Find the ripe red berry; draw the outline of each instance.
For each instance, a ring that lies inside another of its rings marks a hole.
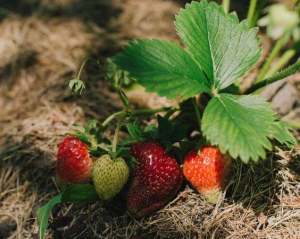
[[[216,203],[219,195],[226,180],[229,171],[230,161],[230,156],[222,154],[218,148],[210,146],[205,146],[201,148],[199,153],[194,149],[189,152],[186,156],[184,160],[183,173],[187,180],[205,197],[207,201],[212,203]]]
[[[91,169],[93,163],[85,144],[80,141],[77,137],[69,136],[64,139],[59,148],[57,157],[56,168],[57,175],[59,179],[62,183],[86,183],[91,181]]]
[[[143,142],[138,142],[131,147],[130,153],[138,162],[131,171],[131,180],[129,184],[129,188],[126,195],[126,202],[127,208],[131,215],[137,218],[145,217],[157,210],[168,202],[178,191],[182,183],[183,176],[180,167],[175,158],[171,157],[167,153],[157,142],[151,141],[147,141]]]

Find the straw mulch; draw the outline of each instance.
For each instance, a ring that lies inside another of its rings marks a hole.
[[[111,1],[77,0],[33,0],[29,1],[21,0],[13,8],[9,0],[0,5],[0,107],[1,111],[0,124],[0,238],[22,239],[37,238],[38,229],[36,215],[36,210],[59,192],[54,180],[56,152],[65,134],[74,130],[73,123],[84,124],[90,119],[94,118],[102,121],[112,113],[122,109],[121,102],[94,65],[89,65],[83,76],[87,83],[87,93],[80,96],[73,96],[64,84],[68,80],[76,77],[80,64],[87,55],[99,58],[105,63],[105,58],[116,53],[126,41],[135,37],[155,37],[180,42],[173,27],[174,16],[185,1],[142,0]],[[242,165],[236,161],[237,170],[216,207],[209,204],[185,182],[180,193],[168,205],[150,217],[139,221],[132,219],[126,212],[120,197],[107,204],[100,203],[81,205],[63,204],[53,210],[48,232],[49,238],[217,238],[300,238],[300,175],[299,148],[291,151],[276,146],[266,160],[257,164]],[[130,97],[135,107],[156,107],[170,103],[151,94],[131,92]],[[251,81],[257,72],[256,68],[248,74],[245,82]],[[265,55],[270,46],[270,41],[264,39]],[[292,109],[295,115],[300,110]],[[111,133],[107,132],[107,137],[111,137]]]

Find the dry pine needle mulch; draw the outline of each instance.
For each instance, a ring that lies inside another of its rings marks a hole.
[[[88,93],[78,97],[71,94],[64,84],[68,80],[76,76],[80,64],[85,57],[93,56],[102,58],[113,55],[129,39],[136,37],[157,37],[174,41],[179,43],[173,24],[174,16],[180,8],[180,1],[147,0],[105,1],[80,0],[28,1],[19,1],[17,10],[10,11],[1,9],[0,36],[0,104],[1,111],[0,124],[0,238],[22,239],[37,238],[38,229],[36,217],[36,210],[59,192],[54,181],[56,152],[59,144],[66,133],[72,131],[74,123],[83,124],[93,117],[101,121],[114,112],[122,108],[119,98],[106,83],[93,66],[89,66],[83,77],[88,80],[87,89]],[[64,204],[55,208],[49,225],[48,238],[209,238],[300,238],[300,176],[299,148],[289,151],[276,147],[269,154],[268,159],[257,164],[243,165],[237,162],[236,173],[216,206],[210,205],[188,185],[184,184],[179,194],[165,207],[150,217],[139,221],[134,220],[126,213],[122,201],[118,198],[109,204],[98,203],[87,205],[78,205]],[[170,104],[156,95],[133,92],[129,96],[136,107],[154,107]],[[111,137],[109,131],[106,136]]]

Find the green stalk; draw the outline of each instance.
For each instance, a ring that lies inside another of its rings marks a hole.
[[[285,52],[280,58],[274,66],[266,73],[265,77],[267,78],[273,75],[278,71],[284,67],[295,55],[300,49],[300,41],[299,41],[290,49]]]
[[[223,0],[222,3],[222,5],[226,14],[228,14],[230,7],[230,0]]]
[[[244,94],[250,94],[261,88],[277,81],[285,78],[288,76],[289,76],[300,71],[300,61],[299,61],[294,64],[290,66],[281,72],[273,76],[262,81],[258,82],[251,87],[247,90],[246,90]]]
[[[112,83],[114,88],[118,94],[122,102],[126,109],[130,110],[130,105],[127,97],[124,92],[120,89],[120,84],[118,84],[119,80],[118,81],[118,76],[116,76],[113,83]],[[100,63],[100,61],[90,57],[87,57],[83,62],[79,71],[77,79],[79,80],[81,76],[83,69],[85,65],[88,61],[92,61],[96,63],[98,66],[100,70],[104,75],[107,80],[110,81],[112,80],[108,77],[108,76]]]
[[[179,103],[178,105],[176,105],[170,108],[165,115],[164,118],[169,119],[172,114],[173,114],[181,108]]]
[[[103,127],[107,126],[113,120],[118,117],[126,115],[125,116],[127,117],[141,115],[153,114],[161,112],[164,112],[169,110],[177,106],[172,106],[174,107],[166,107],[154,109],[150,109],[132,110],[125,110],[117,112],[109,116],[102,124]]]
[[[115,153],[116,153],[117,144],[119,132],[121,127],[123,123],[126,118],[126,115],[124,114],[117,124],[115,131],[114,137],[113,139],[112,152]]]
[[[258,7],[254,14],[254,16],[251,23],[250,24],[250,28],[254,27],[255,26],[257,22],[259,17],[260,17],[262,9],[263,9],[267,1],[268,0],[261,0],[259,3]]]
[[[149,109],[133,110],[131,111],[131,115],[134,116],[148,114],[154,114],[156,113],[168,111],[168,110],[172,108],[170,107],[164,107],[160,108],[154,109]]]
[[[105,126],[109,125],[110,122],[117,117],[122,116],[126,114],[126,111],[120,111],[118,112],[117,112],[109,116],[102,124],[103,127],[107,127]]]
[[[257,2],[257,0],[251,0],[250,5],[247,16],[248,21],[249,19],[250,25],[252,25],[253,17],[254,17],[254,13],[256,8]]]
[[[86,63],[91,60],[94,61],[96,61],[92,58],[88,57],[87,59],[86,57],[82,64],[77,77],[78,81],[80,79],[83,69]]]
[[[160,112],[168,111],[172,107],[162,107],[164,108],[152,109],[146,109],[127,111],[123,111],[117,112],[108,117],[102,124],[102,126],[106,126],[114,119],[119,116],[122,116],[118,123],[117,124],[113,140],[112,150],[115,154],[117,145],[119,131],[122,124],[126,118],[126,117],[140,115],[148,114],[152,114]]]
[[[193,107],[195,112],[199,128],[200,133],[201,131],[201,117],[199,109],[197,104],[195,96],[194,98],[193,96],[192,101]]]
[[[286,120],[282,120],[287,123],[293,128],[296,130],[299,130],[300,128],[300,123],[298,121],[294,120],[288,120],[284,121]]]
[[[274,59],[278,54],[282,48],[285,42],[285,38],[284,36],[280,38],[275,45],[267,59],[267,60],[263,66],[263,67],[260,72],[257,78],[256,82],[260,82],[265,76],[271,64]]]

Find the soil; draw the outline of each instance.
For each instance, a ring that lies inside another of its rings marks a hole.
[[[154,38],[165,39],[181,44],[174,27],[174,16],[187,1],[181,0],[98,0],[2,0],[0,6],[0,107],[1,111],[0,124],[0,239],[16,239],[39,238],[36,210],[60,192],[55,182],[55,164],[57,149],[65,134],[74,131],[73,123],[85,125],[91,118],[102,121],[113,113],[122,109],[122,105],[117,95],[93,63],[89,64],[84,72],[83,77],[86,83],[86,93],[80,95],[73,95],[64,82],[76,77],[82,61],[88,56],[99,58],[105,66],[106,58],[112,56],[121,49],[123,45],[134,38]],[[300,238],[300,153],[299,147],[291,151],[277,146],[268,154],[268,159],[255,164],[243,165],[237,162],[237,169],[232,181],[228,185],[217,205],[213,206],[209,204],[185,182],[180,192],[170,203],[150,217],[136,221],[127,213],[120,197],[106,204],[100,202],[82,205],[64,204],[54,207],[47,232],[47,238],[174,238]],[[299,74],[290,77],[278,85],[268,87],[262,94],[271,102],[273,107],[283,119],[298,123],[300,118],[299,103]],[[155,95],[139,91],[133,91],[128,94],[133,106],[137,108],[169,106],[173,103]],[[239,80],[244,88],[253,82],[261,65],[262,65],[274,43],[262,32],[263,55],[255,67]],[[240,19],[245,18],[248,1],[233,1],[231,8],[236,10]],[[155,116],[142,118],[147,125]],[[109,129],[105,136],[112,139],[112,134]],[[295,132],[295,136],[299,138],[299,132]],[[113,121],[111,132],[115,125]]]

